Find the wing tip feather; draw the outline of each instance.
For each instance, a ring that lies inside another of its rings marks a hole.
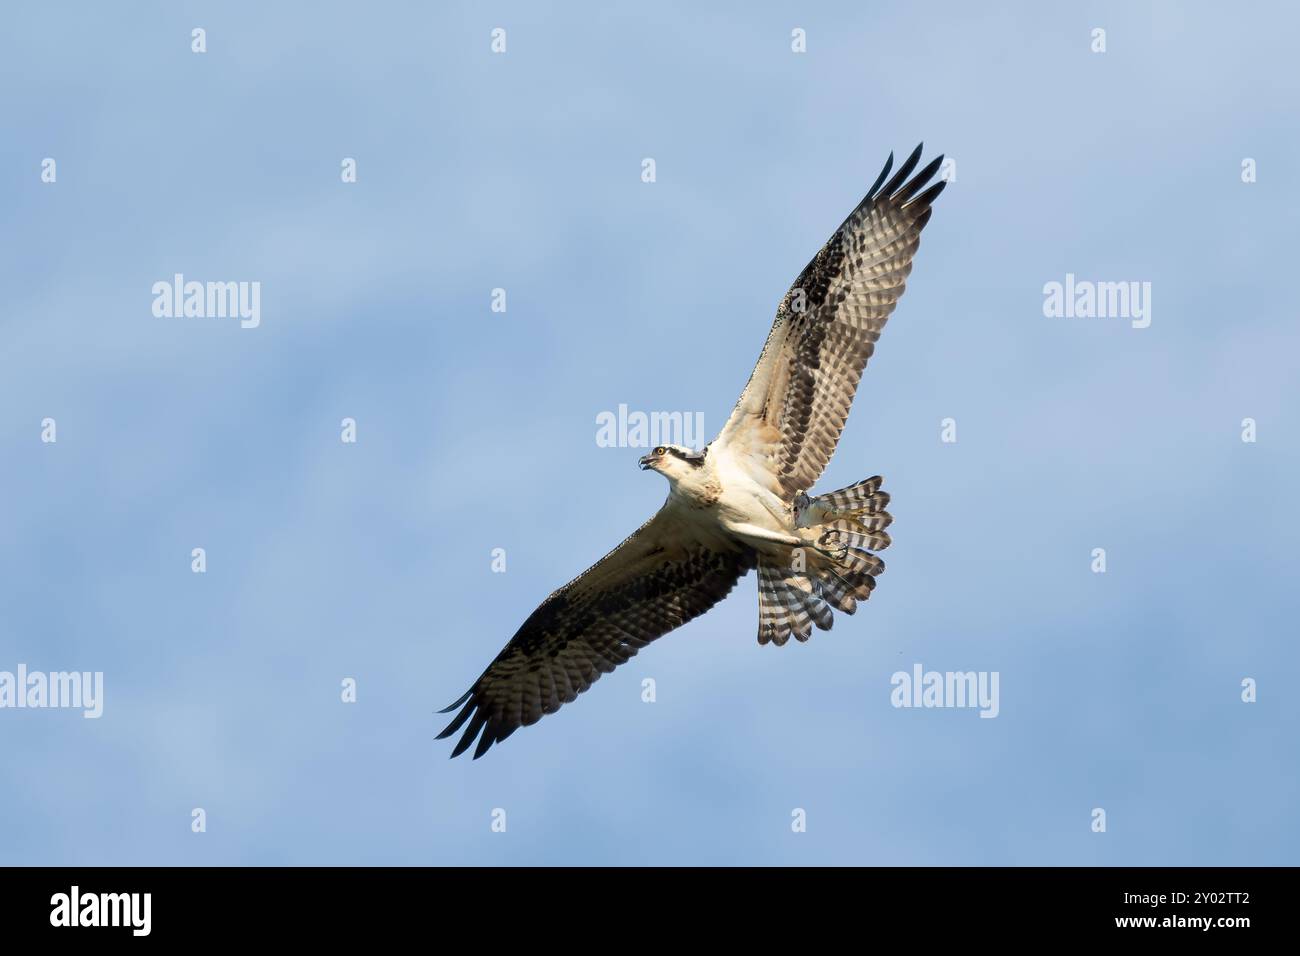
[[[892,198],[895,193],[907,180],[916,166],[920,159],[923,144],[919,144],[898,169],[896,173],[882,189],[881,193],[884,198]]]
[[[472,686],[461,697],[451,704],[437,712],[441,714],[446,714],[451,712],[464,704],[469,698],[473,692]]]
[[[892,168],[894,160],[894,155],[891,150],[884,165],[876,180],[868,191],[864,200],[864,203],[868,202],[875,198],[877,192]]]
[[[922,140],[891,176],[895,155],[891,150],[881,171],[862,201],[845,222],[851,221],[853,216],[877,201],[889,201],[917,212],[933,201],[942,191],[946,181],[925,188],[941,167],[946,154],[940,154],[913,176],[925,148]]]

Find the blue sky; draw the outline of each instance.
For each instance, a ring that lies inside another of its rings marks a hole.
[[[0,540],[0,669],[104,671],[104,716],[88,721],[72,710],[0,710],[0,862],[82,864],[1239,864],[1300,862],[1295,538],[1300,394],[1294,279],[1300,75],[1293,67],[1294,7],[1167,3],[1050,5],[659,4],[614,11],[579,5],[171,3],[8,8],[0,35],[0,167],[6,227],[0,234],[0,428],[6,520]],[[922,141],[956,159],[903,299],[876,352],[823,490],[883,473],[896,519],[886,572],[869,605],[804,646],[758,647],[753,576],[724,603],[476,762],[450,761],[435,710],[459,696],[542,598],[605,552],[662,503],[663,479],[635,469],[641,450],[597,445],[596,415],[619,408],[700,412],[711,436],[749,375],[779,298],[874,178],[886,156]],[[261,282],[261,324],[153,317],[151,284],[179,272],[192,279]],[[1000,714],[892,708],[890,675],[913,667],[1000,673]],[[1152,323],[1044,317],[1042,286],[1065,277],[1152,283]],[[340,182],[343,158],[357,159],[358,182]],[[343,678],[357,680],[357,703],[339,701]],[[491,289],[507,289],[507,312],[490,311]],[[494,27],[507,30],[507,53],[489,51]],[[192,28],[206,29],[207,53],[191,53]],[[190,572],[194,547],[206,549],[207,573]],[[940,442],[942,419],[955,418],[958,441]],[[792,29],[807,31],[807,53],[790,51]],[[491,572],[492,549],[506,549],[507,573]]]

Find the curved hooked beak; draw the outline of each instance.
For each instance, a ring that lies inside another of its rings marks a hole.
[[[660,460],[661,456],[655,456],[651,454],[647,454],[639,459],[638,463],[641,470],[647,470],[656,462]]]

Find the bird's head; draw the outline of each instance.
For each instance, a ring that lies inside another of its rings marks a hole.
[[[655,470],[674,483],[692,474],[704,464],[707,448],[697,452],[679,445],[663,445],[655,448],[648,454],[639,459],[639,465],[642,470]]]

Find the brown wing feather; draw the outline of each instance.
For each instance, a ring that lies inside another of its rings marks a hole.
[[[466,727],[451,756],[459,756],[478,738],[475,759],[522,726],[529,726],[586,690],[601,676],[634,656],[640,648],[707,611],[727,594],[753,564],[753,553],[719,536],[705,540],[668,505],[590,569],[551,595],[537,608],[468,692],[443,712],[462,708],[438,738],[445,738]]]
[[[881,187],[893,163],[892,153],[875,185],[797,278],[779,305],[774,324],[750,381],[718,439],[734,453],[751,458],[773,477],[774,489],[790,496],[810,488],[825,468],[836,447],[864,369],[885,324],[902,294],[933,201],[947,184],[942,180],[921,191],[940,169],[941,155],[908,181],[920,158],[920,145],[891,179]]]

